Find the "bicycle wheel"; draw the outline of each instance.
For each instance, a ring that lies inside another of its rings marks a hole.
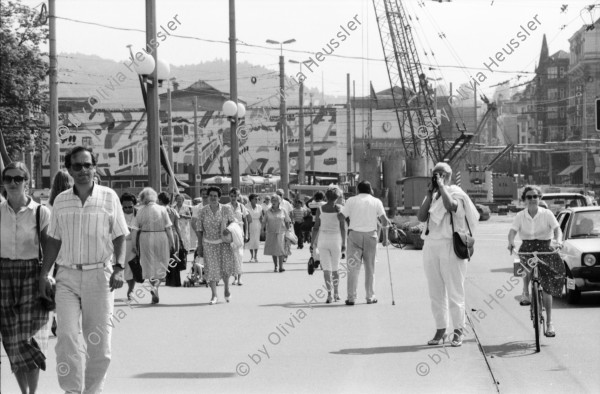
[[[397,228],[395,229],[396,233],[396,236],[391,242],[394,247],[402,249],[408,242],[408,238],[406,234],[402,229]]]
[[[536,348],[536,352],[540,352],[540,315],[541,307],[539,293],[539,284],[536,282],[532,282],[532,290],[531,294],[532,298],[533,322],[535,334]]]

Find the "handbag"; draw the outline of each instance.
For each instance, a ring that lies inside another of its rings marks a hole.
[[[56,282],[53,280],[51,280],[51,284],[50,301],[45,298],[40,298],[40,302],[43,308],[48,311],[53,311],[56,307],[55,297],[56,289]],[[41,205],[38,205],[36,212],[36,229],[38,237],[38,255],[40,267],[41,268],[43,261],[43,252],[41,244],[42,242],[40,220],[40,213]]]
[[[291,244],[296,245],[298,244],[298,239],[296,235],[294,233],[291,228],[288,228],[286,231],[284,236],[286,240],[288,240]]]
[[[465,217],[465,221],[469,231],[468,235],[465,231],[455,231],[453,223],[453,216],[452,212],[450,218],[452,227],[453,237],[453,245],[455,254],[461,259],[466,259],[469,261],[474,252],[474,244],[475,240],[472,236],[472,233],[467,219]]]
[[[187,258],[188,252],[185,248],[182,240],[180,238],[180,242],[178,256],[179,259],[178,266],[179,271],[185,271],[187,268]]]

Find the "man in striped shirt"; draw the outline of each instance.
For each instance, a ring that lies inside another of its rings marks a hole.
[[[74,148],[65,156],[65,165],[74,180],[74,187],[63,192],[55,200],[48,232],[48,238],[40,280],[40,294],[48,298],[49,290],[48,273],[55,260],[59,268],[56,277],[56,299],[58,324],[56,351],[59,386],[67,392],[94,393],[102,391],[111,356],[111,334],[114,297],[113,290],[122,287],[125,255],[125,238],[129,233],[118,196],[113,190],[94,183],[96,160],[90,149],[79,146]],[[79,343],[79,318],[86,346]]]

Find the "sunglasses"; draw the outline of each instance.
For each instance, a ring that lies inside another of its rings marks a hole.
[[[538,195],[527,195],[524,197],[528,200],[534,199],[538,199],[541,197]]]
[[[91,163],[72,163],[71,165],[71,169],[75,171],[80,171],[84,168],[87,170],[91,169],[93,166],[93,164]]]
[[[19,185],[23,183],[23,182],[26,178],[22,176],[16,176],[4,175],[3,178],[3,183],[8,184],[9,184],[14,181],[15,184]]]

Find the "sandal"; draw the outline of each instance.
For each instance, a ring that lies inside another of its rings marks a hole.
[[[522,306],[526,306],[531,305],[531,300],[530,302],[529,296],[524,294],[523,296],[522,294],[521,300],[519,304]]]
[[[210,300],[209,305],[213,305],[217,303],[218,302],[218,298],[216,296],[214,297]]]
[[[463,341],[464,337],[464,334],[455,332],[452,335],[451,346],[454,347],[458,347],[462,346]]]
[[[446,339],[448,338],[448,334],[444,332],[443,332],[441,337],[440,338],[436,338],[439,333],[439,329],[434,336],[434,338],[428,341],[427,344],[427,345],[432,346],[439,345],[440,343],[444,344]]]
[[[548,323],[546,333],[545,331],[545,336],[548,337],[555,337],[556,335],[553,325],[554,324]]]

